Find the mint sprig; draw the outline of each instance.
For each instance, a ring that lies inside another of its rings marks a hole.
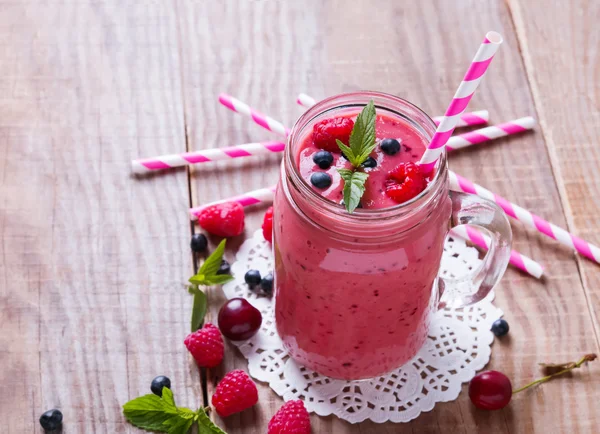
[[[198,423],[200,434],[227,434],[215,425],[210,419],[203,408],[194,411],[188,408],[176,406],[172,391],[168,388],[164,387],[162,390],[162,397],[152,394],[144,395],[127,402],[123,407],[123,411],[126,418],[131,424],[139,428],[149,431],[156,431],[171,434],[184,434],[188,433],[194,423]]]
[[[217,274],[225,251],[226,240],[224,239],[213,252],[204,262],[196,274],[188,280],[192,285],[188,291],[194,295],[191,323],[191,330],[194,332],[199,329],[202,325],[207,308],[206,294],[198,288],[201,284],[203,286],[220,285],[225,284],[233,279],[232,275],[222,274]]]
[[[349,139],[349,146],[336,139],[339,148],[353,166],[353,170],[345,169],[338,169],[338,172],[344,181],[344,191],[343,189],[345,207],[349,213],[353,212],[359,204],[365,189],[364,185],[368,177],[368,173],[357,171],[369,156],[376,146],[376,136],[375,131],[376,111],[372,99],[363,109],[356,120]]]

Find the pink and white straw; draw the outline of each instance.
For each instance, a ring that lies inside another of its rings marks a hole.
[[[491,239],[474,228],[467,225],[461,225],[451,229],[449,234],[457,236],[465,240],[470,241],[477,246],[488,251],[491,244]],[[544,271],[542,266],[532,259],[512,249],[509,263],[515,267],[538,279],[542,277]]]
[[[471,126],[480,125],[488,123],[489,119],[489,112],[486,110],[479,110],[481,111],[467,112],[462,114],[456,126],[459,127]],[[297,103],[304,107],[309,108],[316,104],[316,100],[307,94],[302,93],[297,96]],[[439,116],[432,118],[437,126],[443,118],[443,116]]]
[[[520,133],[532,129],[536,123],[534,117],[525,117],[504,123],[487,127],[466,133],[450,137],[446,145],[447,151],[452,151],[478,144],[502,137]]]
[[[283,142],[276,142],[264,142],[250,143],[223,148],[214,148],[186,153],[165,155],[144,159],[132,160],[132,172],[139,174],[164,169],[183,166],[187,165],[225,160],[235,158],[269,154],[283,152],[285,145]]]
[[[495,32],[488,32],[456,92],[441,121],[433,137],[419,163],[426,172],[432,171],[436,163],[443,151],[456,126],[461,115],[465,110],[468,104],[489,66],[502,41],[501,35]]]
[[[205,209],[210,206],[228,202],[236,202],[240,204],[244,207],[262,203],[272,202],[276,186],[271,186],[273,187],[259,189],[226,199],[213,202],[200,206],[189,209],[190,217],[193,221],[197,220],[199,214]]]
[[[600,248],[543,219],[542,218],[496,194],[462,177],[449,170],[450,189],[454,190],[477,195],[494,202],[500,206],[505,212],[508,215],[528,226],[568,247],[573,249],[582,255],[600,264]]]
[[[219,102],[231,110],[243,114],[252,118],[254,122],[260,125],[267,130],[275,132],[285,136],[289,135],[289,130],[281,123],[261,113],[256,111],[243,102],[229,95],[222,93],[224,94],[219,95]]]

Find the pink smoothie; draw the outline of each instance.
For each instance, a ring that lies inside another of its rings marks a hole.
[[[301,213],[280,187],[275,198],[274,234],[276,287],[275,306],[277,330],[290,354],[303,365],[334,378],[351,379],[369,378],[395,369],[412,358],[426,340],[428,319],[437,303],[435,282],[447,232],[451,206],[447,195],[441,198],[438,205],[389,230],[382,238],[363,237],[360,233],[336,234],[325,228],[332,220],[316,207]],[[388,172],[402,162],[417,162],[423,153],[427,141],[420,133],[402,119],[378,115],[376,123],[376,138],[397,138],[401,144],[401,151],[390,157],[377,146],[371,156],[377,160],[377,167],[364,170],[369,173],[362,205],[365,209],[382,209],[399,205],[385,194],[385,182]],[[313,145],[311,129],[307,129],[296,150],[296,163],[300,174],[310,186],[310,175],[316,171],[323,171],[312,161],[312,156],[318,149]],[[326,189],[311,188],[337,204],[342,200],[343,182],[335,169],[351,165],[337,152],[332,167],[325,171],[333,177],[332,185]]]

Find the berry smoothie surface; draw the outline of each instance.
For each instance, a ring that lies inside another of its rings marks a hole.
[[[436,281],[449,221],[451,206],[448,196],[442,196],[436,206],[403,222],[401,227],[393,227],[381,237],[375,239],[362,236],[360,232],[344,234],[331,232],[331,215],[313,207],[301,213],[281,186],[277,191],[274,204],[275,298],[275,314],[278,333],[291,356],[300,363],[327,376],[344,379],[362,379],[377,376],[399,367],[413,358],[427,338],[429,317],[437,305]],[[428,140],[403,119],[377,113],[376,122],[377,146],[360,169],[369,174],[360,206],[366,209],[383,209],[396,206],[413,198],[426,188],[428,180],[418,172],[417,162],[424,152]],[[327,199],[338,204],[342,201],[344,183],[336,169],[352,167],[316,123],[292,148],[299,174],[316,191]],[[354,120],[357,114],[335,118],[325,132],[337,136],[347,136],[351,130],[343,119]]]
[[[375,126],[377,145],[370,158],[361,169],[370,175],[365,184],[365,192],[361,201],[361,208],[372,209],[381,209],[395,206],[401,203],[386,194],[386,187],[391,173],[402,163],[417,163],[425,151],[426,143],[421,135],[411,127],[402,121],[383,115],[377,115]],[[328,169],[322,170],[313,160],[315,154],[322,150],[314,140],[312,134],[307,134],[303,139],[296,162],[301,175],[312,188],[328,199],[340,204],[343,199],[343,191],[344,183],[336,169],[344,168],[351,169],[351,165],[347,159],[343,157],[338,147],[326,146],[330,150],[334,161]],[[331,178],[331,186],[324,188],[320,188],[310,181],[312,174],[324,172]],[[344,117],[353,119],[357,116],[353,115]],[[388,147],[382,145],[390,143]]]

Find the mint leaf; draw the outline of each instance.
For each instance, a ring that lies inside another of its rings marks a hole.
[[[205,281],[206,281],[208,285],[221,285],[229,282],[230,281],[234,279],[232,275],[226,274],[219,274],[221,275],[207,276],[206,275]]]
[[[162,391],[162,398],[152,394],[141,396],[126,403],[123,407],[124,414],[128,421],[135,426],[150,431],[156,431],[171,434],[187,434],[195,422],[199,421],[199,434],[226,434],[209,419],[205,411],[201,408],[196,412],[184,407],[180,408],[176,407],[173,395],[171,390],[165,387]]]
[[[348,212],[351,213],[356,209],[365,190],[365,186],[364,185],[368,177],[367,173],[357,171],[353,172],[347,169],[338,169],[338,172],[345,181],[343,190],[345,207]]]
[[[164,423],[168,426],[167,434],[187,434],[195,421],[194,415],[190,418],[184,418],[172,419]]]
[[[144,395],[128,402],[123,407],[124,415],[130,423],[139,428],[163,432],[168,432],[168,426],[164,423],[174,418],[178,418],[178,411],[173,401],[171,390],[165,387],[163,390],[163,395],[164,399],[153,394]]]
[[[355,157],[355,161],[351,161],[354,166],[357,167],[364,162],[376,146],[375,137],[376,139],[375,130],[376,112],[373,100],[371,100],[363,109],[356,119],[349,141],[350,148]]]
[[[336,139],[337,144],[341,151],[352,164],[354,165],[354,161],[356,160],[356,157],[351,149],[338,139]]]
[[[194,332],[198,330],[202,326],[207,309],[207,298],[205,293],[195,286],[190,289],[194,296],[192,312],[191,321],[191,331]]]
[[[198,427],[198,434],[226,434],[225,432],[212,422],[206,413],[204,409],[200,408],[197,413]]]
[[[189,280],[191,283],[199,285],[206,285],[205,281],[208,277],[216,275],[219,269],[223,256],[226,242],[225,238],[213,252],[204,262],[198,271],[196,275],[192,276]]]

